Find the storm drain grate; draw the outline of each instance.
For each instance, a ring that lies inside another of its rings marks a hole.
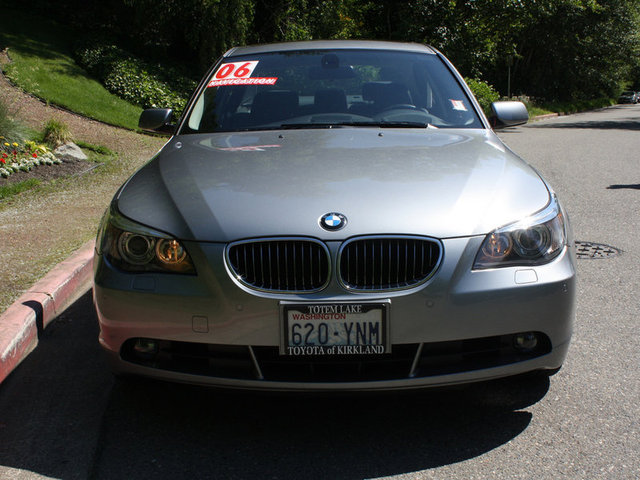
[[[582,241],[575,241],[577,259],[588,259],[607,258],[619,255],[622,252],[618,249],[609,245]]]

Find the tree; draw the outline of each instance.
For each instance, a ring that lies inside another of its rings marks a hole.
[[[197,76],[229,47],[248,43],[339,38],[363,38],[406,41],[430,44],[447,55],[465,76],[487,81],[505,94],[507,89],[507,59],[512,58],[512,83],[514,91],[552,100],[569,100],[617,95],[622,88],[640,82],[640,0],[337,0],[330,2],[319,0],[61,0],[54,2],[43,0],[19,0],[20,7],[26,2],[34,9],[83,26],[85,31],[103,31],[111,37],[115,35],[126,48],[148,57],[172,57],[187,64]]]

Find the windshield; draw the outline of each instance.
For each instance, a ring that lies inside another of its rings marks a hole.
[[[214,132],[296,128],[331,128],[345,126],[367,126],[428,128],[483,128],[468,98],[450,71],[436,54],[358,49],[354,50],[337,50],[291,51],[240,56],[226,58],[216,69],[189,113],[181,133],[209,133]]]

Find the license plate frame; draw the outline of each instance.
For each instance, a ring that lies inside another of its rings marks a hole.
[[[281,356],[324,356],[347,355],[377,355],[391,353],[389,326],[390,300],[371,302],[327,302],[305,303],[284,302],[280,303],[280,347],[279,352]]]

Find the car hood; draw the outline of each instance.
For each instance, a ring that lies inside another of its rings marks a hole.
[[[542,209],[549,202],[549,192],[536,171],[505,147],[493,132],[485,130],[335,128],[185,135],[173,137],[153,159],[130,178],[117,195],[117,208],[126,217],[184,240],[227,242],[251,237],[308,236],[329,240],[367,234],[411,234],[445,238],[483,234]],[[319,224],[320,217],[329,212],[339,212],[348,218],[347,226],[336,232],[325,231]]]

